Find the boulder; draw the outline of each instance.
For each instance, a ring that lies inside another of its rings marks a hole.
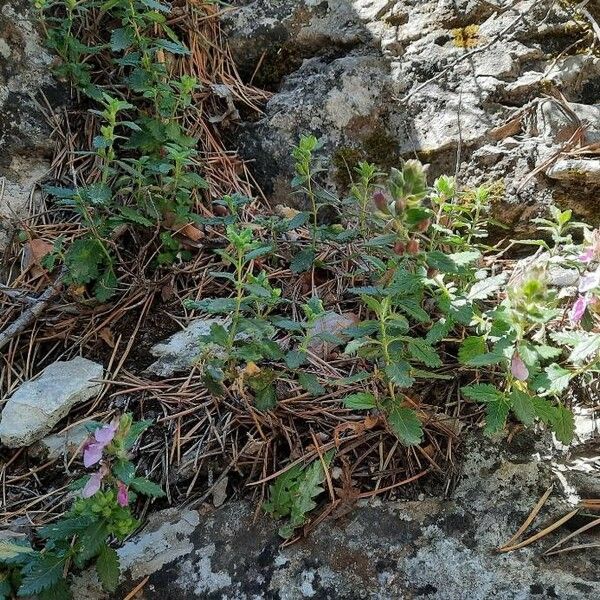
[[[3,444],[12,448],[26,446],[41,439],[77,404],[96,396],[102,390],[103,366],[85,358],[77,357],[69,361],[59,361],[51,364],[42,371],[38,378],[23,383],[6,402],[0,417],[0,440]]]

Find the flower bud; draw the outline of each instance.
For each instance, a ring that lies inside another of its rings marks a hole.
[[[376,191],[373,195],[373,201],[376,207],[381,211],[385,213],[389,213],[388,212],[387,200],[384,194],[380,191]]]
[[[394,246],[394,253],[400,256],[402,256],[406,251],[406,245],[405,243],[401,241],[397,241]]]
[[[435,277],[439,274],[439,270],[432,267],[429,267],[427,271],[427,277],[431,279]]]
[[[423,233],[427,231],[431,225],[431,221],[430,219],[426,219],[424,220],[419,222],[416,226],[416,230],[419,232]]]
[[[395,203],[395,207],[396,215],[402,214],[404,211],[406,207],[405,201],[401,199],[397,199]]]
[[[420,251],[420,247],[419,240],[414,238],[408,242],[406,249],[409,254],[416,254]]]

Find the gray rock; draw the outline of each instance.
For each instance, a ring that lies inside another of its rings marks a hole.
[[[45,104],[41,92],[52,106],[61,104],[67,95],[52,77],[50,67],[52,56],[43,46],[36,24],[36,13],[31,3],[24,0],[5,0],[0,7],[0,112],[0,178],[4,178],[3,192],[0,196],[0,250],[4,247],[16,222],[27,216],[39,206],[40,200],[34,185],[49,171],[52,144],[49,138],[50,128],[40,106]]]
[[[26,446],[42,438],[66,415],[73,406],[97,395],[102,389],[101,381],[104,371],[102,365],[81,357],[77,357],[71,360],[55,362],[44,369],[38,378],[23,383],[5,404],[1,414],[0,431],[0,439],[5,446],[18,447]]]
[[[567,533],[562,530],[529,547],[505,555],[496,551],[519,527],[554,477],[548,464],[530,457],[537,448],[526,438],[517,452],[501,451],[494,442],[470,439],[459,483],[451,497],[383,503],[376,500],[361,503],[357,509],[337,520],[329,519],[298,544],[282,548],[276,533],[277,524],[265,516],[254,519],[254,507],[240,500],[203,513],[167,511],[151,517],[151,525],[119,550],[124,568],[122,583],[115,597],[124,597],[140,577],[150,576],[144,588],[144,598],[267,600],[299,600],[304,598],[379,599],[426,597],[432,599],[508,600],[547,597],[575,600],[600,594],[600,567],[593,552],[578,553],[576,561],[568,554],[543,559],[541,552]],[[75,597],[106,598],[90,573],[78,579]],[[554,496],[540,514],[542,521],[559,518],[569,509],[569,503]]]
[[[45,437],[31,450],[37,451],[47,459],[51,460],[54,459],[68,458],[76,452],[90,435],[89,431],[83,422],[70,428],[63,432]]]
[[[546,170],[546,175],[552,179],[582,184],[600,185],[600,159],[580,159],[570,158],[557,161]]]
[[[225,324],[226,320],[218,318],[198,319],[193,321],[181,331],[176,333],[166,340],[154,345],[149,352],[158,359],[148,367],[147,372],[160,377],[170,377],[177,373],[188,371],[197,360],[200,352],[200,338],[209,334],[211,326],[216,323]]]

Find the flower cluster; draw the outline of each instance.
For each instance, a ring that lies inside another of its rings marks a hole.
[[[111,474],[108,462],[108,459],[104,459],[105,450],[109,454],[115,454],[115,452],[110,452],[113,441],[119,434],[119,429],[124,430],[123,418],[119,419],[115,418],[107,425],[102,426],[96,429],[94,433],[85,443],[83,447],[83,461],[86,469],[99,463],[101,464],[98,470],[90,476],[82,491],[83,498],[89,498],[95,495],[101,488],[103,480]],[[128,506],[129,502],[129,498],[128,487],[121,481],[115,479],[117,487],[117,502],[122,507]]]
[[[596,267],[595,271],[589,271],[581,277],[579,284],[579,295],[572,307],[569,315],[571,323],[576,325],[580,323],[588,307],[595,305],[598,301],[597,293],[600,288],[600,267]],[[585,251],[578,258],[579,261],[588,265],[593,262],[600,260],[600,230],[596,228],[589,236],[589,244]]]

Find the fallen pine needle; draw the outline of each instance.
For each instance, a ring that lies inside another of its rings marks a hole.
[[[583,526],[570,534],[558,542],[550,548],[544,553],[546,556],[557,553],[562,551],[555,552],[554,550],[560,546],[561,546],[567,541],[571,539],[579,534],[584,532],[600,524],[600,517]]]
[[[148,574],[135,588],[134,588],[128,593],[126,597],[124,597],[124,600],[132,600],[139,591],[141,591],[148,581],[150,577]]]

